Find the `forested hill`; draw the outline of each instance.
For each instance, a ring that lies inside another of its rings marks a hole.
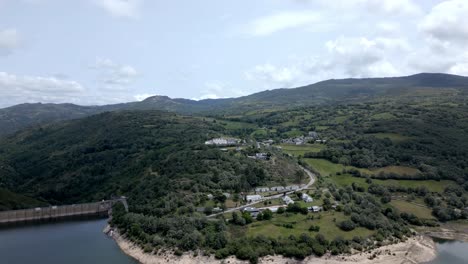
[[[166,96],[156,96],[150,97],[140,102],[134,102],[111,105],[87,107],[68,104],[25,104],[4,109],[0,109],[0,136],[11,133],[28,126],[63,120],[73,119],[107,111],[126,110],[162,110],[187,114],[242,114],[251,111],[287,109],[296,107],[335,103],[353,103],[388,97],[399,97],[408,99],[436,94],[441,92],[453,95],[468,94],[468,77],[444,74],[429,74],[425,73],[405,77],[383,78],[353,79],[329,80],[302,87],[291,89],[278,89],[265,91],[242,97],[225,99],[210,99],[197,101],[185,99],[172,99]]]
[[[130,197],[130,204],[139,208],[132,208],[137,212],[150,212],[157,215],[164,214],[176,209],[180,204],[193,205],[201,197],[216,190],[223,191],[238,192],[252,188],[271,179],[272,174],[268,173],[262,165],[243,155],[232,155],[219,149],[205,146],[205,140],[227,133],[222,125],[200,118],[186,117],[170,113],[156,111],[104,112],[103,113],[82,119],[69,121],[20,132],[0,140],[0,187],[54,204],[101,200],[116,195],[125,195]]]

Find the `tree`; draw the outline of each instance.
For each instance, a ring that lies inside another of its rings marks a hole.
[[[263,218],[264,220],[268,220],[272,219],[273,215],[273,213],[268,209],[267,209],[263,211]]]
[[[264,218],[262,213],[261,212],[257,214],[256,220],[258,221],[262,221]]]
[[[356,226],[353,221],[347,220],[343,221],[338,224],[338,227],[344,231],[350,231],[354,229],[355,229]]]

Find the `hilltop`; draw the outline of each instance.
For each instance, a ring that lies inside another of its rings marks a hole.
[[[164,96],[152,96],[140,102],[134,102],[110,105],[96,106],[81,106],[70,104],[23,104],[11,107],[0,109],[0,136],[12,133],[18,130],[29,126],[64,120],[74,119],[109,111],[130,110],[161,110],[185,114],[214,115],[236,115],[250,112],[269,111],[316,105],[324,105],[338,103],[354,103],[365,102],[376,99],[399,98],[403,100],[410,100],[432,96],[446,95],[453,96],[465,96],[468,92],[468,77],[435,73],[423,73],[404,77],[380,78],[351,79],[329,80],[297,88],[269,90],[237,98],[217,99],[208,99],[198,101],[178,98],[174,99]]]

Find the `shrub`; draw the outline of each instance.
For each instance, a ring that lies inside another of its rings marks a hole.
[[[338,224],[338,227],[344,231],[349,231],[354,230],[356,226],[353,221],[347,220],[343,221]]]

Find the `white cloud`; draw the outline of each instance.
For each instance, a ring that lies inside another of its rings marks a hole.
[[[134,99],[138,101],[142,101],[148,98],[149,97],[154,96],[154,94],[144,93],[145,94],[140,94],[134,95]]]
[[[253,36],[264,36],[288,29],[295,28],[312,24],[319,21],[321,17],[318,13],[305,11],[290,11],[288,12],[283,12],[259,18],[251,22],[248,26],[247,33]]]
[[[216,80],[212,81],[209,81],[205,82],[204,89],[201,90],[200,95],[200,96],[192,98],[192,100],[216,99],[242,96],[247,94],[245,91],[237,89],[232,88],[230,84]]]
[[[116,63],[109,59],[97,58],[95,64],[90,68],[96,69],[98,73],[98,81],[104,88],[109,89],[122,89],[131,84],[138,78],[140,74],[138,72],[135,68],[129,65],[124,65]]]
[[[10,54],[16,49],[20,46],[20,38],[19,34],[16,29],[7,29],[3,30],[0,30],[0,55],[8,55]]]
[[[438,40],[455,44],[468,44],[468,2],[465,0],[449,0],[441,3],[432,8],[431,12],[423,19],[419,26],[422,31],[432,37]]]
[[[76,101],[77,97],[82,96],[86,90],[81,84],[75,81],[58,79],[54,77],[28,76],[20,76],[4,72],[0,72],[0,106],[4,106],[27,102],[72,102]]]
[[[95,4],[96,4],[112,15],[117,17],[138,18],[140,14],[142,5],[144,0],[94,0]]]
[[[302,59],[296,59],[285,66],[276,66],[270,63],[260,64],[245,72],[246,80],[262,82],[266,88],[273,88],[282,87],[289,88],[308,84],[325,79],[336,78],[359,77],[380,77],[400,75],[402,72],[396,65],[394,61],[395,55],[410,48],[409,44],[403,39],[381,38],[369,39],[364,37],[358,38],[349,38],[341,37],[334,40],[328,41],[325,44],[326,51],[320,56]]]
[[[294,65],[286,67],[278,67],[268,63],[264,64],[258,65],[252,69],[244,73],[247,80],[251,80],[270,82],[286,87],[290,87],[296,84],[297,80],[304,74],[298,67]]]
[[[323,6],[336,9],[360,9],[366,11],[371,14],[399,15],[410,15],[408,16],[420,15],[423,13],[420,7],[411,0],[332,0],[334,1],[326,0],[314,0]]]

